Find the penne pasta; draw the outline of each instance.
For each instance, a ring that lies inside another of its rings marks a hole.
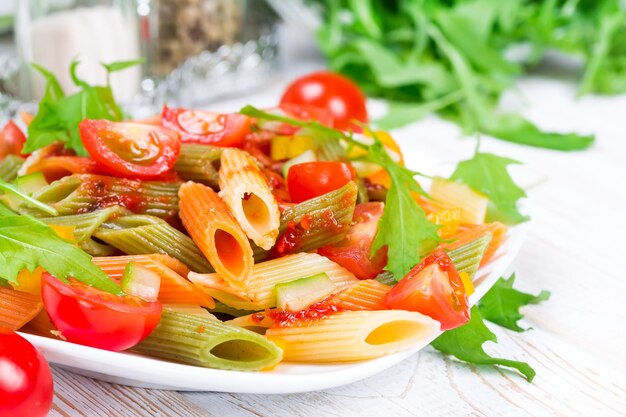
[[[14,155],[7,155],[4,159],[0,160],[0,179],[9,182],[13,181],[18,176],[18,172],[20,168],[24,162],[24,158]]]
[[[246,152],[235,148],[225,148],[221,156],[221,165],[219,171],[219,178],[220,196],[229,208],[231,212],[249,238],[259,247],[268,250],[274,245],[278,236],[280,223],[280,214],[277,201],[273,194],[265,176],[259,167],[259,163]]]
[[[177,194],[180,183],[174,182],[165,182],[133,180],[100,175],[84,174],[75,174],[56,181],[34,194],[33,197],[44,203],[48,204],[57,210],[60,215],[65,215],[85,213],[116,205],[124,207],[137,214],[147,214],[163,218],[170,218],[178,212],[178,198]],[[40,216],[37,212],[31,214]]]
[[[193,270],[199,272],[212,272],[213,269],[203,254],[191,238],[157,217],[141,215],[132,215],[107,222],[97,229],[94,236],[129,255],[134,255],[160,253],[175,258]]]
[[[161,278],[160,288],[158,298],[162,303],[179,304],[192,304],[211,308],[215,307],[215,302],[206,292],[202,291],[188,280],[185,277],[189,271],[187,267],[175,259],[165,255],[152,254],[152,255],[119,256],[97,257],[92,258],[92,262],[103,270],[108,276],[117,281],[121,281],[125,269],[128,263],[133,262],[158,274]]]
[[[494,222],[492,223],[477,225],[465,225],[460,227],[458,232],[449,238],[451,242],[440,245],[440,247],[448,251],[457,249],[477,239],[486,235],[491,234],[491,240],[485,251],[480,265],[484,265],[490,260],[501,243],[507,230],[505,225],[499,222]]]
[[[221,280],[219,274],[204,274],[190,273],[188,278],[197,285],[203,288],[211,295],[225,304],[238,309],[259,310],[275,307],[275,288],[276,284],[287,282],[325,272],[336,287],[338,292],[358,282],[357,278],[350,272],[327,258],[317,254],[309,253],[299,253],[286,256],[254,265],[250,279],[244,290],[231,288]]]
[[[0,328],[4,328],[15,331],[19,329],[35,317],[43,308],[43,303],[40,296],[0,286]]]
[[[480,224],[484,223],[489,201],[485,195],[477,193],[468,186],[454,181],[437,178],[433,180],[430,191],[431,197],[440,204],[447,208],[457,208],[461,209],[461,222],[465,223]]]
[[[174,169],[182,179],[198,182],[209,186],[214,189],[218,189],[218,168],[221,154],[224,148],[215,146],[196,144],[182,144],[180,154],[175,164]]]
[[[230,213],[226,205],[214,191],[206,186],[188,181],[180,187],[180,216],[184,226],[194,241],[212,265],[219,276],[235,288],[245,288],[252,271],[254,261],[252,249],[247,237],[239,225]]]
[[[209,317],[204,317],[200,315],[180,313],[169,309],[164,309],[160,322],[149,336],[132,349],[136,352],[195,365],[220,369],[247,371],[258,371],[271,368],[277,364],[282,358],[282,351],[278,346],[262,336],[245,329],[227,324]]]
[[[347,311],[331,314],[324,318],[313,322],[302,322],[283,327],[273,327],[267,330],[265,336],[283,348],[285,361],[318,363],[323,362],[352,361],[371,359],[403,350],[409,347],[429,342],[439,332],[440,324],[429,317],[419,313],[400,310],[383,310],[379,311]]]
[[[51,156],[43,158],[36,162],[28,165],[23,171],[24,174],[39,172],[43,173],[47,181],[54,181],[66,176],[74,174],[102,174],[101,170],[93,159],[85,157],[62,155],[60,156]]]
[[[379,282],[375,280],[361,280],[352,286],[346,289],[332,298],[331,303],[345,310],[386,310],[388,308],[384,302],[385,297],[392,287]]]

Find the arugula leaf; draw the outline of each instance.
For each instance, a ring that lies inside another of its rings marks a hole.
[[[526,221],[529,217],[520,213],[517,207],[517,203],[519,199],[526,197],[525,191],[515,184],[506,167],[512,164],[519,164],[518,161],[488,153],[480,153],[477,149],[473,158],[465,161],[459,162],[450,179],[467,185],[476,191],[485,194],[494,205],[501,220],[510,224],[514,224]]]
[[[402,279],[410,269],[420,261],[420,257],[425,255],[437,245],[440,240],[437,231],[439,227],[428,220],[424,211],[417,203],[411,193],[426,194],[413,177],[417,174],[396,163],[388,154],[383,144],[372,134],[374,141],[373,145],[367,145],[354,139],[350,134],[322,125],[315,121],[307,122],[261,111],[251,106],[245,106],[239,113],[259,119],[278,121],[296,126],[305,127],[321,133],[329,139],[333,139],[345,142],[349,146],[354,146],[366,150],[367,154],[358,160],[366,160],[377,164],[389,174],[391,181],[391,186],[387,193],[383,215],[378,224],[378,231],[372,246],[372,254],[385,245],[388,245],[388,259],[387,270],[393,273],[396,280]]]
[[[483,348],[483,344],[488,341],[497,343],[497,338],[495,334],[489,330],[483,321],[479,310],[476,306],[471,309],[471,317],[468,323],[460,327],[446,331],[431,343],[434,348],[444,353],[452,355],[461,360],[469,363],[481,365],[498,365],[516,369],[525,376],[528,381],[531,383],[536,374],[534,370],[528,363],[500,358],[493,357],[486,353]]]
[[[128,68],[138,65],[142,64],[146,61],[143,57],[138,59],[125,61],[119,61],[111,63],[100,63],[106,69],[109,74],[115,72],[121,71]]]
[[[30,216],[10,214],[3,209],[0,213],[0,246],[2,250],[0,254],[0,277],[11,282],[17,282],[17,275],[23,269],[27,269],[32,272],[36,267],[40,266],[54,276],[64,281],[72,277],[86,284],[114,294],[121,294],[120,288],[99,268],[91,262],[91,256],[76,246],[67,242],[56,234],[49,226]]]
[[[460,90],[439,98],[422,103],[410,103],[394,101],[389,101],[389,108],[385,116],[373,122],[379,128],[385,130],[389,130],[407,125],[417,121],[436,111],[448,106],[453,103],[459,101],[462,97]]]
[[[32,207],[36,208],[50,215],[54,216],[58,216],[58,211],[52,207],[49,206],[21,192],[13,185],[5,181],[0,179],[0,192],[12,194]]]
[[[67,148],[74,150],[79,156],[89,156],[82,143],[78,126],[83,119],[105,119],[115,121],[123,120],[123,113],[113,96],[108,77],[111,72],[125,69],[143,61],[138,60],[103,64],[107,72],[107,86],[93,86],[78,77],[76,70],[80,61],[73,61],[70,66],[70,74],[73,82],[81,90],[66,97],[57,79],[52,73],[37,65],[33,65],[46,79],[47,83],[45,94],[39,104],[39,109],[35,117],[28,127],[28,137],[23,149],[23,153],[29,153],[55,142],[60,141],[65,142]]]
[[[416,202],[410,192],[414,192],[425,195],[424,191],[413,178],[415,174],[407,169],[393,162],[385,150],[383,144],[377,140],[370,148],[370,159],[381,166],[389,175],[391,179],[391,186],[387,193],[383,214],[378,223],[378,231],[372,244],[371,251],[372,256],[383,246],[388,246],[388,262],[385,270],[391,271],[398,282],[419,262],[420,258],[434,249],[441,240],[437,233],[439,227],[428,220],[424,211]]]
[[[542,291],[537,295],[530,294],[521,292],[513,288],[516,274],[512,274],[508,279],[500,278],[478,303],[478,307],[484,319],[488,320],[501,326],[514,331],[521,332],[528,330],[520,327],[517,322],[524,317],[519,311],[521,307],[531,304],[537,304],[542,301],[548,300],[550,296],[549,291]]]

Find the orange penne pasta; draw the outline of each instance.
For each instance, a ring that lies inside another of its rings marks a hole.
[[[501,244],[507,229],[505,225],[499,222],[493,222],[493,223],[473,225],[463,225],[459,227],[459,231],[448,238],[453,242],[443,244],[440,247],[447,250],[452,250],[460,247],[490,233],[492,234],[492,238],[486,250],[480,265],[487,263]]]
[[[24,174],[40,172],[44,175],[47,181],[51,182],[68,175],[89,173],[96,174],[102,173],[94,160],[86,157],[72,156],[51,156],[40,160],[30,165],[24,170]]]
[[[269,251],[275,243],[279,233],[280,221],[280,214],[277,201],[273,194],[265,176],[261,170],[257,161],[246,152],[235,148],[225,148],[221,155],[220,161],[219,178],[220,196],[229,208],[231,212],[249,238],[258,246]]]
[[[92,262],[98,266],[114,280],[120,281],[122,277],[127,264],[130,262],[134,262],[158,274],[161,278],[160,290],[158,298],[162,303],[179,304],[193,304],[213,308],[215,303],[212,297],[185,278],[189,272],[188,268],[177,260],[166,255],[155,254],[153,255],[140,255],[105,257],[96,257],[92,258]]]
[[[62,340],[61,334],[56,328],[51,321],[45,309],[42,309],[36,316],[25,325],[23,329],[29,332],[35,333],[43,336],[57,339]]]
[[[369,278],[368,280],[362,280],[333,297],[332,303],[345,310],[384,310],[389,309],[384,302],[384,298],[392,287]]]
[[[12,330],[18,330],[36,316],[43,308],[43,303],[40,296],[16,290],[10,288],[0,287],[0,327]]]
[[[198,247],[205,255],[220,277],[236,288],[244,288],[251,274],[254,262],[252,249],[249,241],[245,233],[230,213],[227,206],[211,188],[194,182],[187,182],[181,186],[179,192],[180,204],[180,216],[183,224]]]

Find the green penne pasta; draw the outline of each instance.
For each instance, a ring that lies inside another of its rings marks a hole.
[[[458,272],[466,272],[470,278],[473,278],[480,265],[480,263],[489,244],[492,238],[492,234],[490,233],[455,249],[447,252]]]
[[[339,141],[331,140],[326,140],[321,142],[316,152],[319,159],[325,161],[339,161],[346,160],[346,151],[342,146]]]
[[[111,246],[97,242],[93,238],[89,238],[78,243],[79,247],[89,254],[96,257],[109,256],[114,255],[117,251],[117,249]]]
[[[379,275],[374,278],[377,281],[383,284],[387,285],[394,286],[397,282],[392,273],[387,271],[382,271]]]
[[[195,272],[213,272],[212,267],[190,237],[176,229],[163,220],[156,217],[144,215],[132,215],[116,219],[105,223],[95,231],[94,236],[112,246],[129,255],[149,254],[158,253],[168,255],[179,260]]]
[[[357,187],[358,192],[357,197],[357,204],[366,203],[370,201],[368,191],[362,178],[358,178],[356,182],[358,189]]]
[[[24,162],[24,158],[14,155],[8,155],[0,161],[0,179],[9,182],[13,181],[17,176],[18,171]]]
[[[276,249],[279,254],[311,251],[326,245],[338,242],[342,240],[351,224],[358,193],[356,182],[350,182],[343,187],[318,197],[303,202],[284,210],[281,215],[281,221],[280,232]],[[268,255],[258,248],[255,253],[255,262],[267,259]],[[290,241],[290,246],[284,249],[280,247],[282,239]],[[289,237],[284,235],[288,233]]]
[[[209,310],[212,313],[220,313],[229,315],[234,317],[238,317],[247,315],[251,314],[257,310],[245,310],[235,308],[223,303],[217,300],[214,308]]]
[[[159,325],[155,329],[147,338],[132,349],[136,352],[188,364],[212,368],[242,371],[259,371],[276,365],[282,358],[282,350],[263,336],[246,329],[224,323],[218,320],[198,315],[180,313],[169,309],[164,309]]]
[[[114,205],[119,205],[139,214],[147,214],[163,218],[168,218],[175,215],[178,211],[178,189],[181,183],[171,182],[155,182],[134,180],[105,176],[86,174],[74,174],[54,182],[36,193],[33,197],[53,207],[62,215],[86,213]]]
[[[183,144],[181,148],[181,152],[174,167],[179,176],[184,179],[202,183],[211,187],[217,189],[218,185],[218,171],[220,158],[223,148],[209,145],[187,144]]]
[[[89,213],[41,218],[40,220],[47,224],[61,226],[70,226],[74,227],[74,236],[77,242],[80,243],[90,238],[96,229],[109,219],[129,215],[133,212],[120,206],[112,206],[106,208],[94,211]]]

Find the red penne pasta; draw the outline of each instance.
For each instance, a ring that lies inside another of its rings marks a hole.
[[[0,287],[0,328],[4,328],[12,330],[18,330],[36,316],[43,309],[43,304],[40,296],[4,287]]]
[[[179,191],[180,203],[180,216],[183,224],[194,241],[207,258],[220,277],[236,288],[243,288],[251,274],[254,262],[252,249],[245,233],[230,213],[226,205],[217,194],[209,187],[193,182],[187,182],[181,186]]]

